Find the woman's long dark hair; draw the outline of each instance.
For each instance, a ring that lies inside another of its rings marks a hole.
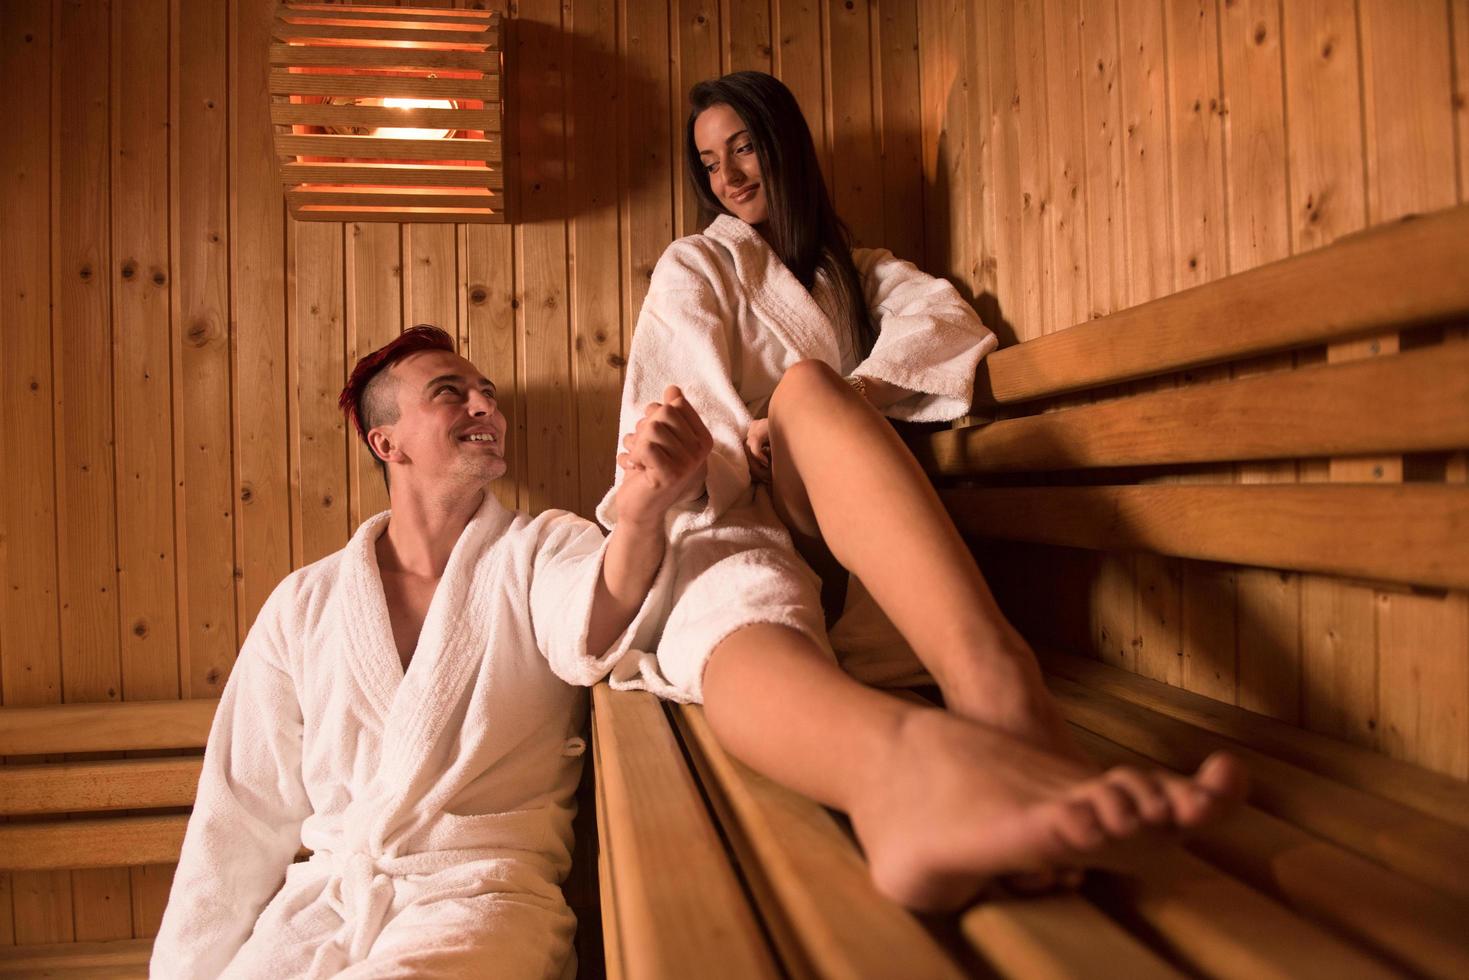
[[[859,276],[851,257],[851,234],[833,208],[820,169],[812,135],[794,95],[782,82],[765,72],[743,71],[695,84],[689,94],[690,110],[685,131],[686,165],[701,206],[712,215],[728,213],[713,192],[694,137],[694,121],[704,111],[715,105],[727,105],[741,118],[755,148],[769,207],[765,236],[775,253],[803,286],[811,291],[820,272],[836,297],[837,329],[846,328],[858,357],[869,355],[877,335],[868,315]]]

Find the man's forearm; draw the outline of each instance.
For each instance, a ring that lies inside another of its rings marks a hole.
[[[662,520],[656,523],[622,520],[612,530],[604,558],[591,613],[587,647],[589,653],[599,657],[625,631],[644,602],[667,549]]]

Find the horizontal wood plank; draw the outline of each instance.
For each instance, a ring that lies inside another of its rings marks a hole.
[[[1361,943],[1405,969],[1430,976],[1449,977],[1469,976],[1469,937],[1463,926],[1469,919],[1469,907],[1247,805],[1216,825],[1190,836],[1187,847],[1221,869],[1292,907],[1299,913]],[[1104,766],[1152,767],[1152,760],[1082,729],[1073,729],[1073,736],[1090,756]]]
[[[359,19],[391,21],[443,21],[456,24],[478,24],[493,26],[500,22],[502,15],[498,12],[436,7],[399,8],[371,5],[288,3],[278,7],[278,16],[289,19],[312,18],[334,19],[338,18],[350,20]]]
[[[302,95],[365,97],[391,97],[498,102],[500,97],[500,80],[498,75],[476,78],[429,78],[401,76],[316,72],[293,72],[284,68],[271,68],[269,75],[269,92],[276,96]]]
[[[97,942],[71,942],[18,946],[0,946],[0,978],[25,977],[31,980],[50,977],[105,976],[125,980],[146,978],[153,945],[151,937]]]
[[[688,750],[759,903],[759,911],[775,939],[788,970],[795,975],[827,977],[888,976],[959,977],[964,974],[909,912],[877,893],[857,847],[822,806],[759,775],[729,756],[718,744],[699,705],[672,708]]]
[[[0,814],[13,815],[190,806],[194,801],[202,764],[200,757],[150,758],[0,766]]]
[[[0,871],[29,871],[108,868],[177,862],[189,816],[178,814],[0,824]]]
[[[1192,772],[1211,753],[1222,749],[1233,752],[1247,765],[1251,776],[1250,803],[1264,811],[1445,894],[1469,901],[1469,832],[1409,808],[1322,777],[1206,731],[1052,675],[1046,678],[1068,722],[1174,769]]]
[[[373,25],[347,26],[340,22],[333,24],[310,23],[311,19],[303,18],[298,21],[277,21],[271,34],[274,39],[289,42],[324,40],[359,40],[395,43],[409,42],[413,43],[448,44],[480,48],[499,48],[498,33],[475,24],[443,22],[415,26],[415,22],[408,22],[400,26],[390,27]]]
[[[1262,753],[1371,794],[1378,795],[1469,831],[1469,783],[1261,715],[1090,659],[1044,650],[1039,655],[1047,672],[1118,699],[1227,738]]]
[[[145,701],[0,708],[0,756],[13,756],[135,750],[195,748],[204,747],[219,699],[193,699],[178,701]]]
[[[1166,389],[1102,403],[938,432],[918,441],[913,449],[926,470],[941,478],[996,472],[1050,470],[1453,450],[1469,446],[1469,345],[1456,345],[1214,383]]]
[[[344,221],[367,222],[379,221],[425,223],[475,223],[498,224],[505,221],[504,212],[485,208],[380,207],[342,207],[322,204],[290,206],[289,213],[298,220]]]
[[[396,189],[415,186],[462,188],[485,188],[498,191],[503,189],[503,171],[498,168],[476,167],[449,167],[436,165],[314,162],[310,163],[288,163],[281,167],[282,180],[285,185],[315,184],[392,186]]]
[[[680,750],[662,705],[646,692],[615,692],[603,683],[593,689],[593,724],[596,777],[603,806],[598,813],[599,842],[606,856],[604,888],[610,896],[617,932],[615,945],[623,960],[608,970],[630,978],[683,976],[743,978],[776,977],[779,973]]]
[[[956,488],[940,492],[958,527],[967,534],[1104,551],[1136,551],[1261,567],[1298,570],[1368,580],[1447,588],[1469,588],[1469,489],[1459,486],[1412,484],[1390,486],[1303,484],[1299,485],[1160,485],[1018,488]]]
[[[367,136],[311,134],[276,134],[275,143],[276,152],[283,155],[369,159],[453,161],[481,161],[498,165],[501,158],[501,142],[499,134],[488,134],[482,139],[452,138],[421,140]]]
[[[278,67],[329,67],[445,71],[473,71],[489,74],[499,68],[498,54],[490,52],[417,48],[393,48],[326,46],[275,43],[270,46],[270,65]]]
[[[1419,324],[1469,316],[1469,205],[1378,226],[1321,248],[1226,277],[995,352],[980,365],[975,401],[983,405],[1011,404],[1127,380]]]
[[[342,188],[338,189],[288,189],[285,195],[289,205],[327,205],[340,208],[365,207],[387,207],[410,208],[424,207],[447,208],[471,208],[501,210],[504,204],[504,198],[487,191],[474,194],[452,189],[418,188],[405,191],[394,188]]]
[[[276,103],[271,106],[272,123],[278,125],[301,125],[375,128],[380,127],[459,130],[500,132],[501,116],[498,107],[482,109],[432,108],[401,108],[374,106],[336,105],[321,103]]]

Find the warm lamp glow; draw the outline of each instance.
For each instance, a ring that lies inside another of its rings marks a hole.
[[[408,139],[439,139],[449,137],[454,130],[433,129],[406,127],[377,127],[371,135],[383,138]],[[444,109],[454,109],[454,104],[448,100],[437,100],[391,97],[380,100],[381,105],[388,108],[411,109],[421,108]]]

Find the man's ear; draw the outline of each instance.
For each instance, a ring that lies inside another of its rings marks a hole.
[[[369,445],[378,458],[385,462],[399,462],[403,461],[403,455],[393,438],[392,426],[385,425],[372,428],[367,434],[367,438]]]

